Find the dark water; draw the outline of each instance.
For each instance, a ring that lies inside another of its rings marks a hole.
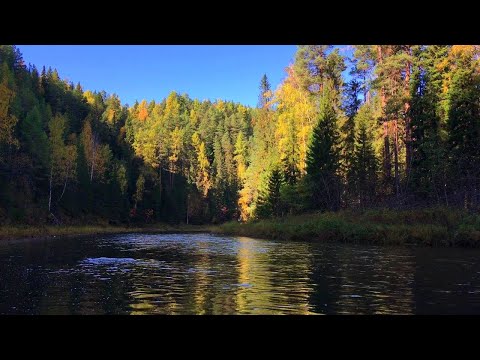
[[[0,314],[480,314],[480,252],[475,250],[447,249],[413,249],[327,244],[289,243],[238,237],[224,237],[205,234],[178,234],[150,235],[130,234],[92,238],[21,241],[10,243],[0,243]]]

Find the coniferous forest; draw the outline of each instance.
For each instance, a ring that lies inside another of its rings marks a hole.
[[[0,49],[0,224],[49,224],[90,223],[100,220],[115,224],[176,223],[202,224],[268,218],[319,211],[379,208],[404,209],[435,206],[479,209],[480,203],[480,47],[461,45],[382,45],[354,46],[351,58],[343,55],[336,46],[321,45],[299,46],[293,64],[286,64],[285,79],[276,89],[271,88],[267,75],[259,79],[258,104],[255,108],[224,100],[200,101],[172,91],[165,99],[144,100],[130,105],[122,104],[117,95],[90,91],[64,80],[56,69],[32,67],[15,46],[3,45]]]

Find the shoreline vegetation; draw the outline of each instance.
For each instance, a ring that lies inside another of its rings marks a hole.
[[[147,226],[127,226],[105,225],[100,224],[98,225],[85,225],[31,226],[14,225],[4,226],[0,226],[0,241],[39,239],[45,239],[59,237],[78,237],[99,235],[106,234],[139,233],[185,233],[208,232],[207,227],[200,225],[180,225],[158,224]]]
[[[230,222],[218,225],[184,225],[154,224],[140,227],[136,226],[89,225],[29,227],[25,226],[0,226],[0,240],[35,239],[62,236],[71,237],[106,234],[137,233],[209,233],[221,235],[242,236],[289,241],[331,242],[378,245],[400,245],[430,247],[459,247],[476,248],[480,247],[480,214],[460,210],[444,208],[430,208],[411,210],[389,210],[345,211],[307,214],[242,223]]]
[[[368,210],[363,212],[347,211],[307,214],[259,221],[241,224],[233,222],[223,224],[213,229],[214,233],[293,241],[332,242],[379,245],[411,245],[429,247],[465,247],[476,248],[480,247],[480,215],[462,210],[443,208],[431,208],[418,210]]]

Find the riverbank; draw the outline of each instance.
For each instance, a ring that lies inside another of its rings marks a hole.
[[[104,225],[86,225],[64,226],[0,226],[0,241],[5,240],[32,239],[45,239],[59,236],[68,237],[74,237],[94,235],[107,234],[136,233],[182,233],[209,232],[205,226],[189,225],[180,225],[157,224],[153,225],[140,227],[131,227]]]
[[[304,241],[358,243],[381,245],[406,245],[448,247],[480,247],[480,215],[460,210],[441,208],[415,210],[371,210],[363,212],[345,211],[340,212],[302,215],[244,223],[232,222],[212,228],[212,232],[233,235],[285,240],[300,240]]]
[[[441,208],[415,210],[369,210],[364,212],[344,211],[333,213],[309,214],[243,223],[231,222],[219,225],[185,225],[153,224],[140,227],[131,227],[104,225],[38,226],[0,226],[0,240],[35,239],[51,238],[59,236],[72,237],[106,234],[137,233],[208,233],[294,241],[359,243],[377,245],[407,245],[441,247],[480,247],[480,215],[461,210]]]

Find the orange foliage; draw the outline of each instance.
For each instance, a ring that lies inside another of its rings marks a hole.
[[[141,108],[139,112],[138,118],[140,119],[138,120],[145,121],[147,119],[148,115],[148,110],[145,108]]]

